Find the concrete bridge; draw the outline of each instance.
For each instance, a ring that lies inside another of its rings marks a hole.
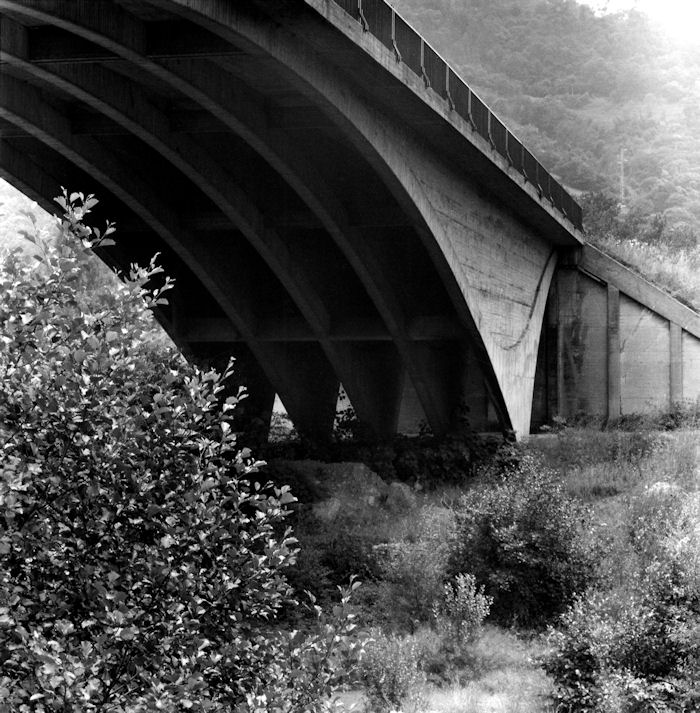
[[[521,436],[553,416],[585,412],[611,416],[697,400],[700,394],[700,317],[585,243],[580,208],[567,192],[441,58],[439,54],[381,0],[0,0],[0,175],[47,208],[62,185],[99,195],[103,216],[117,219],[121,243],[100,256],[120,266],[158,251],[178,285],[171,304],[158,316],[179,347],[196,359],[236,356],[250,392],[249,412],[269,413],[277,392],[300,431],[323,435],[331,428],[341,382],[359,417],[381,435],[412,429],[423,419],[439,434],[448,430],[456,407],[466,402],[475,428],[511,428]]]

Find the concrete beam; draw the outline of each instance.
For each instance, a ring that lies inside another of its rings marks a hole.
[[[681,326],[684,330],[700,339],[700,315],[696,312],[618,261],[591,245],[585,245],[581,250],[578,262],[579,267],[597,278],[614,285],[623,293],[671,322]]]

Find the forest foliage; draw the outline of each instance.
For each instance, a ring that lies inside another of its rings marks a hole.
[[[412,23],[555,175],[576,194],[599,193],[620,197],[620,153],[625,150],[625,206],[645,216],[658,216],[671,240],[676,232],[687,242],[688,230],[700,233],[700,81],[700,44],[684,46],[672,43],[639,11],[599,14],[577,0],[393,0],[392,5]]]

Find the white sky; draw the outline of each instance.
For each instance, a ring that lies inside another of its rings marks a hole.
[[[634,7],[644,12],[664,27],[668,34],[681,41],[686,41],[700,42],[700,0],[582,0],[596,9],[606,7],[612,11],[629,9]]]

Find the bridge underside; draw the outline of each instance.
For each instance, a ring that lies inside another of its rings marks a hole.
[[[485,164],[480,151],[465,152],[465,166],[426,167],[422,197],[411,196],[406,185],[415,178],[410,157],[430,148],[423,131],[445,142],[456,132],[392,76],[378,71],[361,90],[350,78],[333,101],[319,91],[320,80],[308,65],[313,52],[295,32],[295,22],[311,22],[296,3],[99,0],[0,0],[0,175],[46,208],[62,186],[98,195],[100,219],[116,219],[120,240],[103,258],[122,267],[160,251],[162,264],[178,282],[169,305],[158,317],[178,345],[194,359],[238,358],[242,381],[248,385],[250,412],[269,413],[276,392],[299,430],[322,435],[330,430],[341,383],[360,418],[380,435],[413,429],[424,419],[438,434],[446,431],[459,404],[468,405],[473,427],[527,430],[541,315],[557,255],[540,239],[533,248],[518,237],[520,249],[535,256],[529,273],[519,266],[510,280],[535,297],[516,294],[511,304],[499,279],[514,252],[504,242],[483,248],[485,254],[499,253],[496,261],[486,262],[479,279],[466,280],[484,236],[467,226],[476,203],[491,200],[479,173]],[[463,216],[453,216],[448,193],[431,199],[432,174],[451,174],[465,168],[465,187],[455,182],[456,197],[468,190],[475,195]],[[410,155],[402,178],[378,148],[393,110],[395,106],[403,133],[392,137],[393,155]],[[365,91],[387,99],[376,123],[360,128],[352,119],[352,106],[361,106]],[[485,223],[506,235],[519,231],[520,219],[507,210],[505,216],[486,216]],[[459,251],[451,244],[449,220],[471,230],[472,242]],[[337,38],[336,71],[352,47]],[[497,300],[508,305],[489,323]],[[219,9],[218,18],[204,13],[201,7]],[[351,59],[356,71],[364,71],[361,60]],[[288,14],[295,21],[280,30]],[[502,334],[505,319],[512,334]]]

